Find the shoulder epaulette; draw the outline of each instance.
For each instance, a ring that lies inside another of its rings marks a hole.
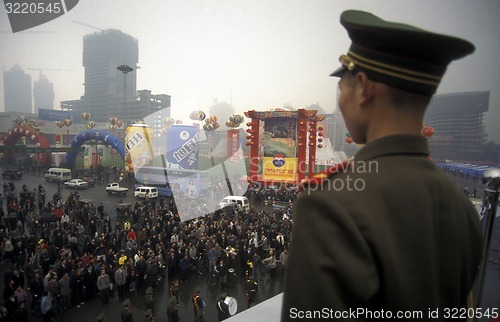
[[[351,160],[345,160],[345,161],[338,163],[322,172],[315,174],[313,178],[309,178],[303,179],[299,185],[299,192],[305,190],[309,187],[314,187],[321,186],[324,181],[330,177],[348,168],[349,164],[350,164]]]

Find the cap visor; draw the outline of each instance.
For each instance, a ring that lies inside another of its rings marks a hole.
[[[346,69],[347,68],[343,65],[342,65],[332,73],[328,76],[337,77],[341,77],[343,73]]]

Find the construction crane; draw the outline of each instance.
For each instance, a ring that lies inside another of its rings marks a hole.
[[[102,31],[105,29],[100,28],[90,25],[80,22],[74,20],[71,22],[78,24],[94,29]]]

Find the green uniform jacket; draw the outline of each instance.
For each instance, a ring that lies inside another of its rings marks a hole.
[[[444,308],[465,308],[467,298],[480,264],[482,239],[478,215],[471,203],[430,159],[426,140],[422,136],[396,135],[381,138],[372,142],[359,151],[349,169],[333,175],[319,185],[302,192],[295,205],[292,236],[285,279],[282,321],[342,317],[344,321],[387,320],[381,316],[382,310],[394,318],[398,311],[421,311],[423,320],[428,320],[429,310],[439,309],[439,320],[443,320]],[[367,313],[355,315],[351,313],[359,309],[365,309]]]

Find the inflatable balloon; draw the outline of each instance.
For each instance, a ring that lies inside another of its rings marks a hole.
[[[175,123],[175,120],[171,117],[165,117],[163,120],[164,125],[169,126]]]
[[[121,128],[123,124],[123,122],[119,120],[116,122],[116,126],[119,128]]]
[[[68,128],[69,127],[71,126],[73,122],[72,120],[68,118],[68,120],[67,118],[64,122],[64,126],[65,124]]]
[[[90,113],[85,112],[81,114],[82,119],[84,120],[88,120],[90,117]]]
[[[118,120],[116,117],[110,117],[109,122],[111,125],[115,125]]]
[[[345,141],[349,144],[351,144],[353,141],[354,140],[350,137],[346,137]]]
[[[190,118],[191,120],[202,121],[206,118],[206,114],[202,111],[201,110],[197,110],[190,113]]]
[[[95,127],[96,123],[93,121],[89,121],[87,124],[87,129],[91,129]]]
[[[60,128],[62,128],[64,126],[64,122],[62,121],[56,121],[55,124]]]

